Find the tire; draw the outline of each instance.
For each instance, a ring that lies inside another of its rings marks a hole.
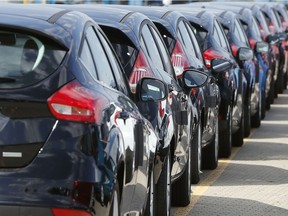
[[[184,174],[183,172],[181,176],[172,186],[172,202],[173,206],[177,206],[182,207],[187,206],[190,202],[191,191],[190,172],[191,168],[190,167],[191,163],[190,158],[191,160],[191,149],[189,146],[188,155],[188,159],[186,164],[185,167]]]
[[[218,117],[217,119],[216,117],[217,121],[215,125],[215,133],[214,140],[203,149],[203,153],[202,168],[204,169],[208,169],[213,170],[217,168],[218,164],[219,146],[219,126]]]
[[[267,100],[266,105],[266,109],[269,110],[270,110],[271,106],[272,103],[273,105],[274,101],[274,79],[273,76],[270,84],[270,89],[269,91]]]
[[[219,157],[226,158],[227,158],[231,155],[232,143],[232,113],[231,106],[228,107],[228,112],[227,116],[228,116],[226,128],[226,130],[222,131],[219,135]]]
[[[191,144],[191,166],[190,164],[191,170],[191,183],[193,184],[197,184],[200,180],[201,168],[202,152],[201,148],[202,148],[201,140],[202,142],[202,128],[201,121],[199,121],[199,123],[196,131],[197,131],[195,135],[193,137]]]
[[[251,118],[251,127],[255,128],[259,128],[261,125],[261,116],[262,104],[261,91],[259,91],[259,98],[258,107],[256,112]]]
[[[246,101],[244,108],[244,137],[248,137],[250,135],[251,125],[251,111],[250,96],[251,98],[250,93]]]
[[[263,120],[265,118],[266,114],[266,98],[265,89],[263,94],[260,95],[262,95],[261,100],[261,120]]]
[[[278,83],[277,81],[278,85],[278,93],[283,93],[284,87],[284,76],[283,72],[284,73],[283,69],[283,65],[279,71],[278,78]]]
[[[287,87],[287,72],[288,72],[287,70],[284,76],[284,86],[283,86],[286,91]]]
[[[155,189],[156,194],[155,199],[155,203],[156,215],[162,216],[169,216],[171,213],[171,162],[170,155],[168,154],[160,176]]]
[[[144,215],[147,216],[154,216],[155,214],[155,189],[154,178],[154,174],[152,170],[151,174],[150,179],[149,195],[148,195],[146,207]]]
[[[237,132],[232,135],[232,145],[236,147],[239,147],[243,145],[244,141],[244,117],[242,116],[240,124],[240,126]]]
[[[113,194],[113,199],[110,210],[109,215],[110,216],[119,216],[120,214],[120,192],[118,182],[116,182]]]
[[[274,79],[274,93],[273,91],[274,95],[274,99],[277,98],[278,98],[279,86],[278,87],[279,82],[279,78],[278,77],[275,81]],[[278,75],[279,77],[279,74]]]

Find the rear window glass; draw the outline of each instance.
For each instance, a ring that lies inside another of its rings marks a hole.
[[[34,36],[25,34],[8,31],[0,31],[0,89],[6,89],[19,88],[31,85],[45,78],[55,71],[59,66],[63,59],[65,55],[66,51],[50,40],[46,40],[38,38]]]

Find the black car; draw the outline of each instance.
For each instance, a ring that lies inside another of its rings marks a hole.
[[[244,30],[240,22],[239,17],[237,14],[229,10],[229,7],[221,6],[220,7],[213,4],[205,4],[204,8],[217,15],[219,20],[221,23],[226,35],[230,45],[234,58],[238,55],[239,48],[243,48],[251,50],[250,58],[243,60],[238,61],[239,66],[243,69],[243,71],[248,83],[248,87],[245,96],[246,100],[248,101],[247,106],[244,107],[244,136],[247,137],[250,133],[251,127],[259,127],[261,124],[261,92],[259,82],[259,74],[258,59],[255,57],[253,52],[250,48],[250,45]]]
[[[169,92],[168,101],[160,103],[158,107],[153,104],[146,105],[142,103],[137,104],[141,112],[152,124],[159,136],[162,147],[162,151],[158,152],[155,169],[160,170],[159,175],[155,177],[155,182],[156,186],[155,191],[156,196],[155,201],[156,210],[157,214],[162,215],[170,214],[170,199],[172,198],[172,204],[182,206],[187,205],[190,201],[190,186],[191,144],[193,137],[193,128],[197,127],[197,122],[194,118],[195,109],[191,101],[178,82],[166,47],[156,27],[148,17],[140,13],[118,8],[100,5],[82,5],[84,6],[65,7],[67,8],[81,11],[97,21],[106,34],[113,46],[124,68],[126,76],[129,81],[132,92],[135,85],[141,77],[155,77],[161,79],[168,85]],[[172,196],[170,186],[172,182]]]
[[[194,33],[195,29],[190,24],[188,20],[180,13],[171,8],[163,7],[132,7],[126,7],[134,11],[140,12],[148,16],[154,23],[157,27],[168,49],[174,69],[178,78],[181,78],[184,69],[193,68],[202,71],[211,76],[211,71],[208,70],[204,64],[202,53]],[[194,89],[190,94],[193,104],[199,109],[199,126],[194,133],[194,142],[191,147],[192,148],[191,165],[191,183],[198,183],[200,179],[201,167],[201,163],[203,168],[215,169],[218,164],[218,116],[220,101],[220,92],[216,80],[211,77],[211,79],[209,83],[201,89]],[[220,65],[224,65],[222,61]]]
[[[274,12],[278,22],[278,25],[282,31],[279,35],[279,39],[281,40],[283,49],[282,50],[282,54],[286,55],[285,56],[283,66],[283,71],[284,75],[283,82],[283,89],[287,89],[288,75],[288,34],[287,36],[288,30],[288,16],[285,5],[282,3],[270,3],[271,6]]]
[[[270,110],[270,105],[274,103],[274,98],[277,94],[277,92],[278,86],[276,86],[279,64],[279,49],[278,47],[279,37],[270,31],[269,27],[266,21],[265,16],[263,12],[258,4],[251,4],[240,2],[226,2],[228,5],[237,6],[248,8],[251,10],[254,17],[255,18],[261,33],[262,40],[268,43],[269,45],[269,49],[268,53],[264,57],[265,61],[268,66],[268,74],[272,74],[272,76],[267,76],[267,83],[270,83],[270,85],[266,85],[267,89],[268,96],[266,99],[266,109]],[[271,78],[271,80],[268,79]]]
[[[245,32],[249,42],[250,46],[254,51],[254,55],[257,59],[256,64],[257,62],[256,68],[259,68],[259,75],[258,77],[259,81],[259,85],[261,93],[261,118],[263,119],[265,116],[266,106],[267,108],[266,102],[270,103],[269,102],[269,92],[272,78],[273,74],[271,68],[269,71],[269,67],[268,55],[269,47],[268,43],[264,42],[261,36],[261,33],[257,22],[255,17],[254,17],[251,9],[243,7],[235,7],[227,6],[231,10],[239,15],[239,19]]]
[[[185,7],[177,5],[174,9],[179,11],[189,20],[191,24],[196,30],[196,37],[203,53],[204,60],[207,67],[211,69],[211,60],[215,58],[220,58],[228,60],[233,66],[231,69],[215,75],[220,89],[221,99],[219,114],[219,155],[222,157],[227,157],[231,154],[232,138],[233,133],[233,145],[237,146],[241,146],[243,143],[244,130],[243,121],[244,116],[243,112],[245,105],[249,102],[245,98],[245,91],[247,88],[247,81],[242,71],[232,54],[229,43],[222,27],[215,14],[200,8],[194,8],[189,5]],[[247,50],[241,47],[238,53],[242,56],[246,56]],[[237,55],[238,60],[240,55]]]
[[[274,87],[274,97],[276,98],[278,93],[279,93],[283,92],[284,86],[284,78],[286,73],[285,64],[286,59],[285,50],[286,48],[284,47],[286,42],[285,33],[283,38],[283,36],[281,27],[278,22],[275,13],[273,9],[272,4],[268,4],[264,2],[247,2],[243,3],[239,2],[234,3],[236,4],[240,4],[246,7],[251,7],[254,5],[258,6],[260,9],[268,26],[269,30],[271,36],[267,37],[268,42],[272,41],[272,46],[274,54],[275,53],[277,61],[275,61],[274,82],[275,80]],[[278,40],[274,39],[273,36],[277,36]]]
[[[108,41],[99,26],[88,16],[79,12],[40,6],[7,4],[0,7],[0,62],[1,73],[0,92],[0,119],[1,123],[0,136],[0,208],[1,216],[16,215],[22,216],[31,215],[53,216],[74,215],[111,215],[128,214],[132,211],[140,213],[144,211],[150,200],[154,177],[153,172],[157,149],[160,145],[158,137],[149,121],[142,116],[134,102],[128,98],[131,94],[129,85]],[[163,82],[154,78],[142,78],[137,85],[135,100],[148,104],[167,99],[168,89]]]

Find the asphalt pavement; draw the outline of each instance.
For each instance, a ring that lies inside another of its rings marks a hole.
[[[272,105],[270,110],[266,112],[266,117],[262,120],[260,128],[252,129],[250,136],[245,141],[243,146],[238,148],[233,148],[232,154],[230,158],[224,160],[220,160],[218,168],[212,171],[204,170],[202,176],[200,183],[196,185],[192,185],[192,200],[189,206],[182,208],[173,208],[173,215],[178,216],[240,216],[288,216],[288,90],[284,90],[283,94],[279,94]]]

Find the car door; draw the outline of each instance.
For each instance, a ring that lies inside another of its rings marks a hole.
[[[125,173],[123,185],[122,202],[121,212],[124,213],[133,210],[138,211],[142,209],[147,193],[149,171],[149,164],[151,156],[150,152],[155,152],[157,139],[156,135],[153,136],[154,132],[147,126],[148,122],[140,115],[137,107],[126,95],[122,94],[112,89],[116,89],[128,94],[127,88],[124,84],[123,79],[119,73],[116,73],[119,68],[110,48],[110,46],[105,37],[101,34],[97,35],[92,26],[89,26],[86,31],[86,35],[83,47],[86,47],[85,55],[91,54],[91,59],[95,64],[95,68],[94,73],[95,79],[99,80],[111,88],[108,95],[111,97],[111,101],[116,101],[111,106],[118,111],[114,117],[116,123],[115,128],[121,131],[123,142],[123,147],[125,154]],[[142,190],[137,189],[141,187]]]
[[[154,26],[146,24],[142,26],[141,34],[142,34],[141,40],[142,46],[149,57],[149,61],[153,64],[158,66],[157,68],[164,81],[170,86],[170,94],[169,96],[170,100],[169,102],[172,110],[173,116],[172,115],[175,127],[174,126],[175,141],[176,139],[175,147],[175,151],[173,164],[171,173],[172,177],[178,173],[182,171],[186,163],[187,157],[187,153],[189,145],[190,131],[190,124],[191,122],[187,119],[191,119],[191,106],[192,105],[188,106],[188,97],[184,93],[181,88],[178,84],[176,78],[170,59],[168,52],[158,32]],[[188,112],[188,108],[190,111]]]

